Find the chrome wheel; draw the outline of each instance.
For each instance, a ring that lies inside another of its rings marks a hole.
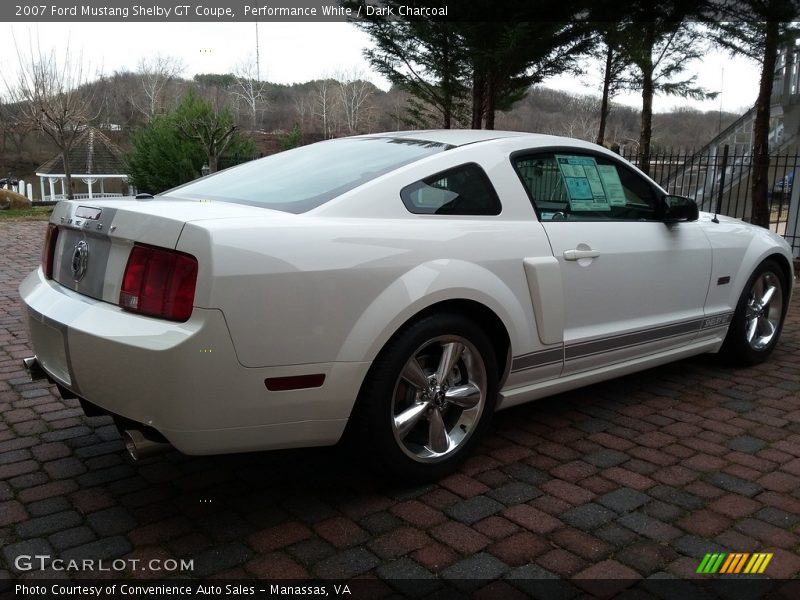
[[[420,462],[436,462],[446,459],[464,445],[476,428],[486,405],[487,391],[487,374],[484,360],[476,348],[469,340],[457,335],[446,335],[431,339],[420,346],[406,362],[394,387],[391,418],[394,437],[402,451],[411,458]]]
[[[780,277],[771,271],[765,271],[756,279],[751,288],[748,298],[745,311],[745,331],[746,341],[753,350],[762,350],[769,346],[778,332],[783,313],[783,295]]]

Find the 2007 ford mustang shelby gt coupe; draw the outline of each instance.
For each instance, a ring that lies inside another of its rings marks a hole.
[[[58,385],[63,394],[80,398],[86,411],[115,415],[133,456],[169,444],[190,455],[333,444],[347,431],[390,469],[411,477],[436,477],[453,469],[480,437],[494,410],[700,353],[721,352],[740,364],[764,360],[776,345],[794,281],[790,248],[778,235],[736,220],[699,213],[694,201],[670,195],[619,156],[590,143],[550,136],[489,131],[448,130],[387,133],[326,141],[257,160],[187,184],[156,198],[61,201],[51,217],[41,264],[20,286],[36,355],[26,363]]]

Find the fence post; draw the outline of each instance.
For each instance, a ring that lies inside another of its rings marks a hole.
[[[729,151],[729,145],[725,144],[723,149],[723,153],[718,194],[715,212],[717,214],[721,213],[722,209],[722,205],[723,193],[725,182],[728,159]]]

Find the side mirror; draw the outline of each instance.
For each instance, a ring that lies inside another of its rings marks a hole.
[[[693,199],[685,197],[672,195],[666,195],[662,197],[663,215],[663,220],[667,223],[671,223],[685,221],[696,221],[699,217],[699,210],[697,204]]]

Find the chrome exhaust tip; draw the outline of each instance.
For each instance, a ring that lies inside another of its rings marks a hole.
[[[23,365],[30,377],[32,381],[46,379],[47,375],[40,365],[36,356],[34,356],[22,359]]]
[[[140,430],[134,429],[127,429],[122,431],[122,436],[127,452],[133,460],[136,460],[168,451],[172,448],[171,444],[163,441],[153,439]]]

